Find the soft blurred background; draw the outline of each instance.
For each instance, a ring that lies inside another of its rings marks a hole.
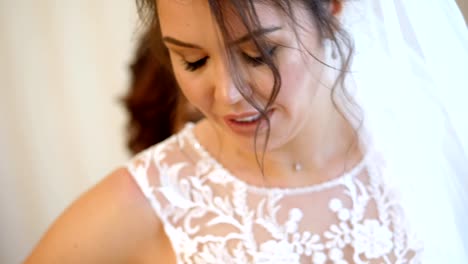
[[[125,112],[118,99],[125,93],[128,79],[128,67],[138,35],[136,30],[138,21],[133,0],[0,0],[0,264],[20,263],[53,220],[80,194],[102,178],[117,166],[125,162],[129,156],[124,143]]]
[[[52,222],[79,194],[89,188],[117,166],[124,163],[129,157],[125,145],[124,132],[126,115],[118,100],[126,91],[128,79],[128,67],[138,36],[137,31],[138,21],[133,0],[0,0],[0,263],[20,263]],[[463,11],[468,15],[468,0],[458,0]]]

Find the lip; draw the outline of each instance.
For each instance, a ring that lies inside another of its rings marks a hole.
[[[227,126],[236,134],[243,136],[249,137],[254,136],[258,125],[261,125],[260,130],[266,123],[265,118],[261,118],[253,122],[240,123],[234,120],[252,116],[259,114],[257,111],[253,111],[249,112],[245,112],[237,114],[231,114],[225,115],[223,119]],[[274,109],[268,111],[267,115],[270,119],[274,111]]]
[[[254,111],[250,112],[246,112],[238,114],[229,114],[225,116],[224,115],[224,119],[232,120],[237,119],[243,118],[256,115],[260,112]]]

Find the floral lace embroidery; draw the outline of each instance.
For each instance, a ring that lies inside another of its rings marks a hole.
[[[179,263],[318,263],[420,263],[419,258],[422,248],[408,232],[403,218],[403,214],[392,191],[369,170],[361,177],[351,174],[321,188],[295,192],[278,189],[265,189],[261,192],[238,180],[213,160],[201,151],[199,143],[194,141],[190,126],[179,134],[143,152],[128,164],[128,168],[163,223],[166,233],[170,240]],[[185,152],[199,153],[198,159],[188,159]],[[150,173],[153,168],[158,173]]]

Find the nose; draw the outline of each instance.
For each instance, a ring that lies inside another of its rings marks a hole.
[[[215,72],[214,78],[215,92],[214,90],[215,95],[215,99],[221,102],[226,104],[233,105],[244,99],[239,91],[227,66],[223,65],[220,65]]]

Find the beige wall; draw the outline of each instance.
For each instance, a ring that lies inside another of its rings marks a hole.
[[[134,0],[0,0],[0,263],[11,264],[19,263],[58,214],[82,192],[127,159],[123,138],[125,114],[117,99],[126,91],[127,68],[136,22]]]

